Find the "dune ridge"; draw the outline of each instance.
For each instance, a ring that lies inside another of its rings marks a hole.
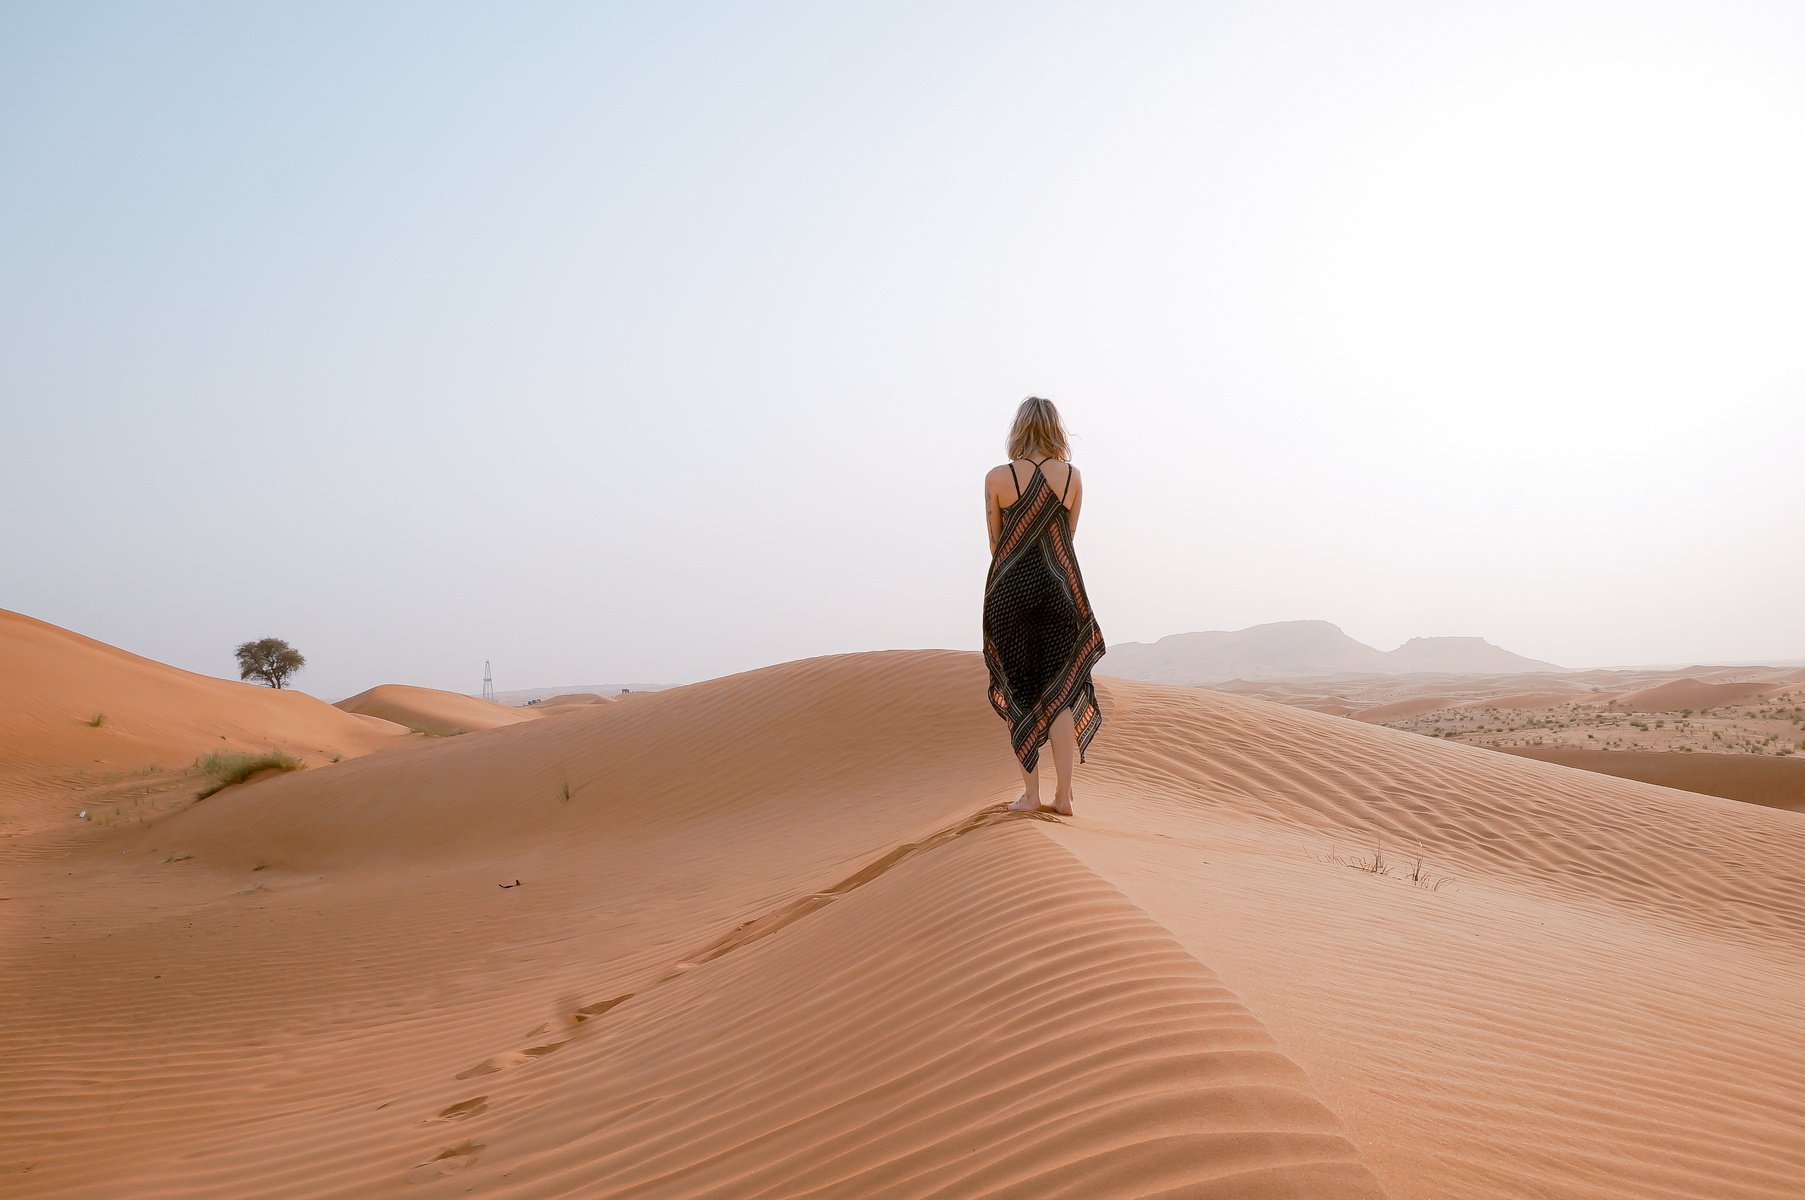
[[[785,908],[775,929],[694,949],[677,966],[720,962],[712,974],[676,969],[571,1028],[568,1052],[534,1069],[538,1078],[492,1078],[519,1060],[480,1063],[459,1105],[512,1110],[487,1126],[493,1139],[518,1141],[518,1168],[563,1194],[699,1197],[1014,1195],[1257,1196],[1274,1185],[1321,1197],[1381,1195],[1332,1116],[1236,998],[1141,912],[1018,817],[995,808],[922,843],[931,853],[884,858],[857,884]],[[618,1112],[576,1131],[547,1119],[597,1076],[608,1077]],[[807,1089],[771,1087],[787,1071],[810,1079]],[[514,1195],[503,1180],[486,1178],[485,1192]],[[424,1157],[418,1170],[433,1174],[437,1157]]]

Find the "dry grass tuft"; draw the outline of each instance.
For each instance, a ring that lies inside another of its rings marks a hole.
[[[1335,865],[1346,866],[1370,875],[1381,876],[1391,875],[1398,867],[1384,855],[1382,837],[1376,837],[1374,851],[1370,854],[1341,855],[1333,845],[1326,855],[1317,857],[1317,861]],[[1414,886],[1434,891],[1450,881],[1448,877],[1435,874],[1425,868],[1420,841],[1417,854],[1410,859],[1404,870],[1404,876]]]
[[[260,772],[268,770],[291,771],[302,769],[304,765],[300,760],[280,751],[273,750],[261,755],[212,753],[199,762],[200,770],[213,777],[214,782],[196,795],[196,799],[204,799],[227,787],[240,783]]]

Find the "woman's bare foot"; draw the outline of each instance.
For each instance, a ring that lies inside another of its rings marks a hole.
[[[1022,812],[1038,812],[1040,807],[1038,796],[1030,803],[1028,795],[1024,792],[1018,800],[1005,807],[1007,811]]]
[[[1051,811],[1059,815],[1070,816],[1074,815],[1069,796],[1062,800],[1056,797]]]

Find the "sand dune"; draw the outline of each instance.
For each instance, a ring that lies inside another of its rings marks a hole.
[[[1360,709],[1350,714],[1356,719],[1364,722],[1377,724],[1417,716],[1451,707],[1457,702],[1446,697],[1437,695],[1395,701]]]
[[[1514,711],[1550,708],[1579,702],[1575,694],[1564,692],[1533,692],[1490,695],[1478,698],[1462,698],[1445,694],[1434,694],[1403,699],[1357,709],[1350,714],[1359,720],[1375,724],[1392,722],[1457,708],[1490,709]],[[1301,705],[1321,712],[1326,710],[1313,705]]]
[[[555,697],[575,695],[596,695],[609,699],[651,691],[668,690],[669,684],[608,683],[604,684],[567,684],[545,687],[496,691],[494,699],[509,707],[522,707],[533,701],[544,702]]]
[[[1106,725],[1081,776],[1077,818],[1002,814],[1015,776],[976,654],[911,650],[813,659],[396,750],[233,789],[141,829],[94,829],[56,861],[16,856],[0,913],[20,935],[0,987],[0,1186],[24,1196],[945,1197],[1790,1197],[1805,1166],[1804,825],[1797,815],[1620,780],[1235,696],[1102,680]],[[1393,860],[1419,844],[1439,890],[1337,863],[1380,839]]]
[[[550,697],[532,706],[539,709],[614,703],[614,698],[591,693],[568,693]]]
[[[47,827],[68,830],[77,810],[154,809],[190,797],[196,789],[190,766],[197,756],[220,752],[261,753],[274,747],[315,765],[395,745],[407,731],[353,717],[305,693],[252,685],[179,670],[16,612],[0,610],[0,830],[10,837]]]
[[[1641,712],[1670,712],[1688,709],[1703,710],[1725,705],[1748,703],[1785,690],[1785,686],[1769,681],[1725,683],[1715,683],[1694,679],[1678,679],[1651,687],[1623,694],[1615,701],[1619,706]]]
[[[1233,691],[1331,714],[1344,704],[1356,720],[1616,775],[1776,807],[1793,807],[1799,756],[1805,753],[1805,692],[1777,668],[1744,665],[1731,668],[1652,669],[1578,673],[1593,682],[1518,676],[1478,676],[1455,679],[1354,679],[1278,684],[1238,683]]]
[[[1752,755],[1590,750],[1578,747],[1502,747],[1508,753],[1630,779],[1805,813],[1805,756],[1769,757]]]
[[[1579,701],[1572,693],[1558,692],[1532,692],[1508,694],[1465,702],[1474,707],[1486,707],[1509,711],[1533,710],[1553,707]]]
[[[471,696],[408,685],[384,684],[337,702],[336,707],[345,711],[379,718],[412,730],[444,736],[500,727],[534,719],[538,708],[513,708]]]

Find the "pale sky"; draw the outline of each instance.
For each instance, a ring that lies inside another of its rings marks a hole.
[[[1788,3],[954,4],[88,4],[16,1],[0,8],[0,529],[0,604],[193,671],[230,676],[239,641],[284,636],[311,660],[297,686],[332,700],[384,681],[475,691],[488,658],[499,689],[607,681],[684,682],[810,655],[898,647],[978,648],[986,546],[981,490],[1019,398],[1035,391],[1061,404],[1088,487],[1076,548],[1107,641],[1320,617],[1385,650],[1414,635],[1470,634],[1566,666],[1805,657],[1799,415],[1805,380],[1805,6]]]

